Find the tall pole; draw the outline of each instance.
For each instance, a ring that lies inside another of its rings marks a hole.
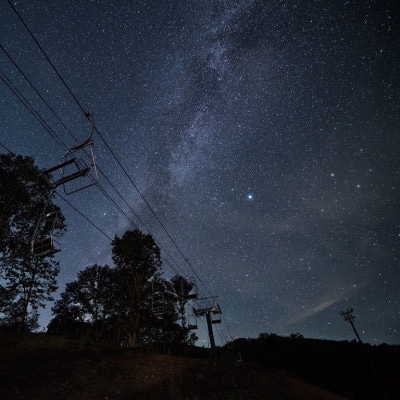
[[[382,392],[382,394],[385,400],[388,400],[383,383],[382,383],[381,379],[376,371],[368,354],[365,347],[363,345],[363,350],[365,355],[367,359],[372,372]],[[355,318],[353,314],[353,310],[354,309],[350,308],[345,311],[340,312],[340,316],[341,314],[343,316],[345,321],[350,323],[357,338],[359,343],[363,343],[357,331],[353,322]]]
[[[221,323],[221,318],[216,319],[212,320],[212,315],[221,315],[221,310],[218,304],[215,303],[216,297],[198,299],[202,306],[203,307],[197,308],[193,308],[193,312],[196,317],[202,316],[206,316],[209,338],[210,340],[211,352],[214,359],[216,358],[216,349],[214,336],[212,324]]]
[[[209,312],[206,313],[206,318],[209,336],[212,354],[212,355],[215,360],[216,356],[216,352],[215,343],[212,325],[211,318],[211,313]]]
[[[360,344],[362,341],[357,331],[353,322],[355,318],[355,317],[353,314],[353,309],[351,308],[339,313],[344,317],[344,319],[345,321],[350,323],[357,338]]]

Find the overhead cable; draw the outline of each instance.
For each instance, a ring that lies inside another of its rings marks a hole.
[[[207,287],[183,253],[182,251],[166,228],[149,203],[132,179],[112,149],[98,129],[94,127],[95,130],[115,160],[129,180],[132,185],[138,193],[148,208],[176,248],[183,259],[188,265],[195,275],[198,280],[204,287],[211,296],[211,293]],[[46,59],[54,71],[78,106],[84,115],[88,118],[88,114],[63,78],[60,73],[34,35],[10,0],[7,1],[29,34],[43,54]]]

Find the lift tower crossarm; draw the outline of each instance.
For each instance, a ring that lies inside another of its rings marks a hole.
[[[215,302],[217,297],[215,295],[214,297],[197,299],[202,306],[198,308],[193,308],[193,314],[197,317],[202,316],[206,316],[207,325],[213,358],[216,358],[216,349],[214,336],[213,331],[212,324],[221,322],[221,320],[213,321],[211,316],[217,314],[222,314],[221,310],[219,305]]]

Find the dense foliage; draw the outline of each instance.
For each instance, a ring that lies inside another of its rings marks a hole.
[[[33,254],[31,247],[35,235],[49,235],[60,236],[65,228],[64,219],[59,208],[53,204],[53,195],[52,190],[40,170],[35,166],[32,158],[11,154],[1,154],[0,159],[0,307],[0,326],[18,330],[32,330],[37,327],[38,315],[38,309],[45,306],[45,302],[52,300],[52,294],[57,289],[56,280],[59,270],[59,266],[50,253],[46,257]],[[55,223],[51,226],[45,222],[43,216],[45,212],[54,216]]]
[[[112,243],[112,251],[115,267],[92,265],[78,273],[78,280],[67,283],[66,288],[53,308],[54,317],[48,327],[48,333],[61,334],[76,338],[86,336],[98,341],[133,347],[140,346],[155,346],[161,350],[174,343],[193,343],[196,338],[187,327],[184,311],[188,298],[187,294],[191,291],[193,284],[182,276],[174,276],[170,282],[162,278],[160,252],[151,235],[146,235],[137,230],[125,232],[121,238],[116,236]]]

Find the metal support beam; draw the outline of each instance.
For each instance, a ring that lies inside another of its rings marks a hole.
[[[216,356],[216,349],[215,342],[212,325],[211,317],[211,313],[207,311],[206,316],[207,324],[210,342],[211,348],[212,356],[215,360]]]

